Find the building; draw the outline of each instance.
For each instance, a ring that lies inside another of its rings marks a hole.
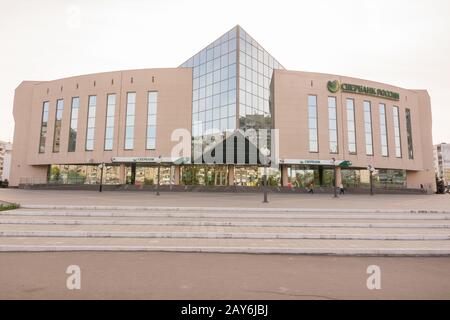
[[[8,142],[0,141],[0,181],[3,181],[8,180],[9,182],[10,174],[11,160],[12,148],[12,144]]]
[[[435,189],[433,164],[432,119],[429,94],[423,90],[408,90],[381,83],[334,75],[288,71],[241,27],[237,26],[184,62],[179,68],[134,70],[94,74],[49,81],[25,81],[16,89],[14,105],[15,131],[11,185],[53,183],[95,184],[100,182],[101,164],[105,164],[103,183],[150,185],[158,182],[157,167],[161,168],[160,184],[220,186],[234,185],[250,187],[260,185],[267,175],[270,185],[289,187],[332,186],[336,166],[337,182],[349,187],[367,187],[369,183],[369,164],[376,168],[375,183],[377,187],[419,189],[421,185],[430,190]]]
[[[443,143],[434,146],[434,159],[436,174],[437,178],[444,181],[444,185],[447,186],[450,184],[450,144]]]

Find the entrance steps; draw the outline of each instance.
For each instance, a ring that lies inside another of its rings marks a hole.
[[[119,208],[62,206],[56,207],[31,206],[24,208],[0,213],[0,251],[151,251],[263,253],[318,254],[337,255],[450,256],[450,212],[432,212],[360,210],[317,210],[283,209],[164,208],[123,207]]]

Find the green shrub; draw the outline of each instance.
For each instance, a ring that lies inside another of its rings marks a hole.
[[[12,210],[20,208],[20,205],[18,204],[0,204],[0,211]]]

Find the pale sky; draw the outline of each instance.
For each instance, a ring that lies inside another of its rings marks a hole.
[[[410,89],[428,89],[432,100],[434,143],[450,142],[450,0],[444,0],[275,0],[99,0],[41,0],[37,1],[17,0],[0,0],[0,140],[12,140],[14,127],[12,108],[15,88],[24,80],[51,80],[82,74],[129,69],[176,67],[238,23],[285,67],[290,70],[318,72],[350,76],[387,83]]]

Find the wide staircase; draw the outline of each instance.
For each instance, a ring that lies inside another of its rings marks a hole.
[[[249,209],[245,208],[167,208],[145,207],[92,207],[80,206],[27,206],[16,210],[0,212],[0,251],[147,251],[244,253],[265,254],[359,255],[366,256],[450,256],[450,212],[424,212],[402,211],[358,210]]]

